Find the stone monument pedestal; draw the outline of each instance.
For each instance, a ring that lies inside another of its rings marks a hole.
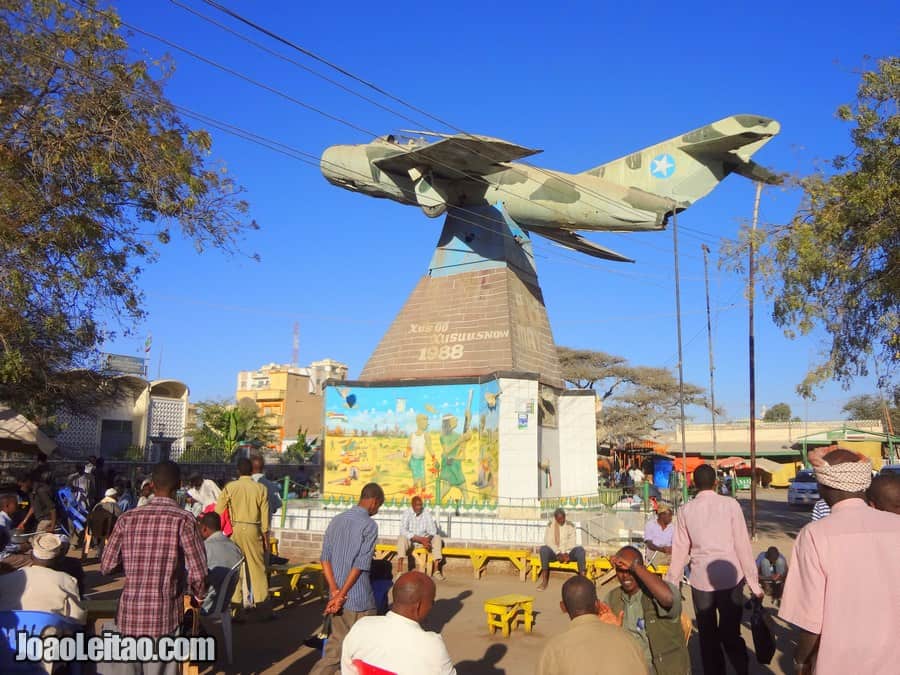
[[[507,518],[537,517],[543,499],[597,496],[595,401],[593,392],[565,390],[528,235],[498,209],[450,210],[426,275],[418,283],[362,371],[359,381],[328,384],[325,393],[326,419],[324,495],[355,498],[366,481],[380,482],[390,505],[406,504],[412,495],[465,510],[490,509]]]

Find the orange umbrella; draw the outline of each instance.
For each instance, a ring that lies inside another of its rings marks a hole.
[[[687,473],[691,473],[700,465],[707,463],[705,459],[698,457],[686,457]],[[680,472],[684,471],[683,465],[681,457],[676,457],[674,461],[674,470]]]

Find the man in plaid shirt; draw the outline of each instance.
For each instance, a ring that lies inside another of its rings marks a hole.
[[[173,499],[180,484],[180,471],[177,463],[166,461],[155,465],[152,475],[154,498],[146,506],[125,512],[117,521],[102,556],[101,573],[110,574],[121,565],[125,574],[125,585],[119,602],[116,626],[121,634],[135,637],[144,636],[156,638],[175,634],[181,622],[183,609],[182,597],[186,591],[201,601],[206,589],[207,559],[197,520]],[[185,586],[185,567],[187,572],[187,590]]]

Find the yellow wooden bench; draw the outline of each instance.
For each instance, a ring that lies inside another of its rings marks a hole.
[[[444,556],[463,557],[469,557],[473,566],[474,579],[479,579],[484,570],[489,559],[496,558],[508,560],[517,568],[521,580],[525,580],[526,572],[526,566],[529,555],[529,551],[521,550],[495,549],[463,548],[445,547],[441,550]],[[430,554],[425,560],[430,560]]]
[[[374,559],[391,561],[397,554],[397,549],[395,544],[379,544],[381,543],[375,545]]]
[[[312,562],[296,565],[276,565],[270,566],[270,573],[273,577],[282,576],[286,578],[287,584],[285,588],[272,587],[271,595],[276,598],[292,596],[304,599],[314,596],[324,597],[325,593],[325,586],[321,563]]]
[[[533,610],[534,597],[518,594],[508,594],[486,600],[484,604],[489,632],[493,635],[499,627],[504,637],[509,637],[511,631],[519,624],[523,624],[526,632],[532,632],[534,619]]]
[[[587,578],[593,580],[612,568],[609,558],[602,557],[598,558],[588,558],[585,562],[585,574]],[[532,581],[537,581],[539,575],[542,569],[542,563],[539,555],[531,555],[529,561]],[[550,570],[569,570],[577,572],[577,561],[571,560],[565,563],[556,561],[550,561]]]

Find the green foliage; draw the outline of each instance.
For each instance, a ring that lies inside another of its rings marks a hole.
[[[680,414],[680,392],[677,378],[669,369],[643,366],[631,366],[625,358],[601,352],[558,347],[563,380],[581,389],[596,389],[601,406],[598,416],[598,441],[616,446],[628,441],[656,436],[661,429],[671,427]],[[708,407],[704,388],[688,383],[684,383],[684,402],[686,406],[693,405]]]
[[[175,228],[200,251],[210,247],[235,252],[241,232],[256,225],[246,220],[247,204],[238,198],[239,190],[221,167],[207,164],[212,141],[206,132],[189,129],[163,95],[163,85],[172,72],[171,63],[129,60],[116,13],[111,9],[98,10],[96,0],[71,5],[61,0],[0,0],[0,398],[24,412],[44,410],[61,403],[78,404],[82,391],[64,375],[74,368],[92,368],[100,346],[118,330],[128,331],[144,316],[142,294],[137,284],[143,266],[157,259],[159,245],[169,242]],[[116,317],[117,326],[106,326],[103,317]]]
[[[849,420],[882,420],[885,430],[887,430],[885,411],[885,405],[889,412],[894,433],[900,433],[900,385],[892,389],[891,395],[883,399],[878,395],[867,394],[854,396],[849,399],[842,409]]]
[[[763,268],[772,270],[765,290],[774,300],[773,319],[790,337],[809,334],[816,326],[824,329],[827,337],[822,361],[814,366],[797,389],[803,396],[811,396],[815,387],[832,378],[847,386],[855,377],[867,375],[874,358],[880,386],[887,386],[897,374],[900,355],[900,166],[900,57],[889,57],[876,62],[873,69],[862,73],[855,103],[839,107],[837,117],[851,125],[852,151],[827,161],[826,168],[796,181],[804,195],[801,207],[788,225],[768,228],[768,242],[760,257]]]
[[[763,417],[763,421],[770,422],[785,422],[791,420],[791,407],[787,404],[782,402],[773,405],[767,410]]]
[[[308,430],[304,430],[302,426],[298,429],[296,442],[289,444],[281,456],[282,463],[290,463],[303,464],[309,462],[311,456],[315,448],[316,437],[308,438]]]
[[[235,405],[224,402],[207,401],[197,404],[197,427],[193,435],[192,456],[194,461],[202,461],[195,457],[208,456],[204,461],[230,461],[241,447],[248,445],[258,448],[274,442],[274,428],[265,421],[255,404]]]

